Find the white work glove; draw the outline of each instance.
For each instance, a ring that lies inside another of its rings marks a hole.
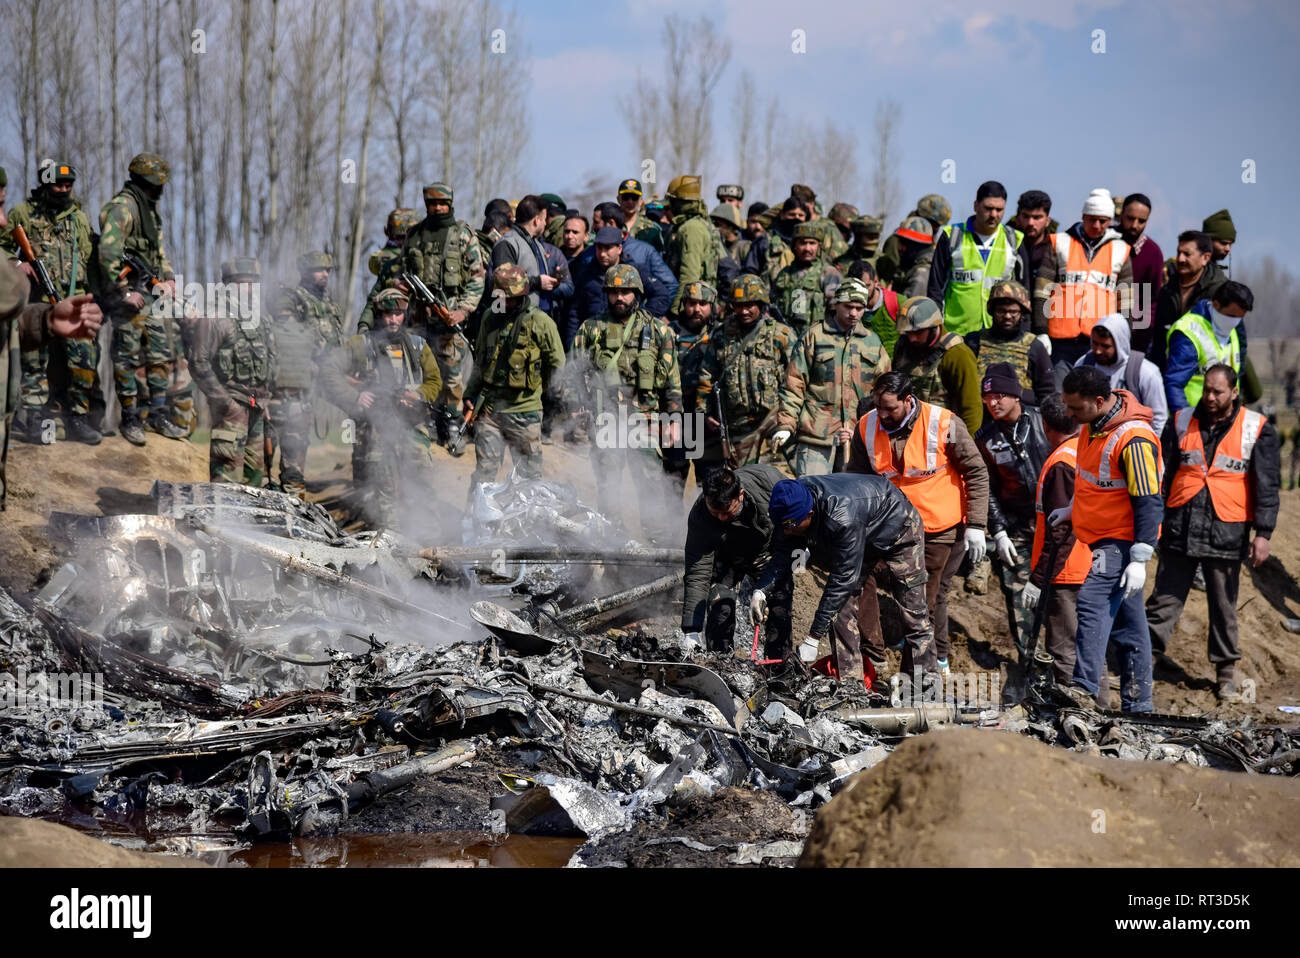
[[[699,648],[703,645],[701,632],[687,632],[685,635],[685,643],[691,651],[692,650]]]
[[[1050,336],[1046,334],[1037,334],[1036,340],[1043,345],[1049,357],[1052,355],[1052,344]]]
[[[1071,522],[1072,516],[1073,500],[1068,505],[1054,510],[1049,514],[1047,519],[1049,527],[1056,527],[1058,524]]]
[[[1141,594],[1146,578],[1145,563],[1138,561],[1131,561],[1125,568],[1122,574],[1119,585],[1123,593],[1123,599],[1127,599],[1135,593]]]
[[[987,540],[983,530],[971,528],[966,528],[964,536],[966,550],[972,564],[977,564],[983,560],[987,553]]]
[[[799,646],[798,651],[799,657],[802,663],[810,664],[817,660],[818,648],[819,644],[817,639],[810,635],[808,635]]]
[[[752,594],[750,604],[751,617],[758,623],[764,622],[767,616],[768,608],[767,598],[763,590],[755,589]]]
[[[1020,597],[1020,605],[1022,609],[1029,610],[1035,609],[1039,602],[1041,595],[1041,590],[1036,586],[1031,583],[1026,583]]]
[[[1000,530],[994,537],[995,552],[1000,561],[1009,566],[1013,566],[1019,562],[1019,555],[1006,530]]]
[[[790,440],[792,434],[790,430],[784,429],[774,432],[771,438],[773,446],[780,447]]]

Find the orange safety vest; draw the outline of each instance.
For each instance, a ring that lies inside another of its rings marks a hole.
[[[865,447],[872,452],[873,464],[876,473],[888,479],[901,490],[920,513],[927,533],[942,532],[964,521],[966,513],[966,494],[964,484],[949,460],[945,449],[953,413],[947,409],[916,400],[918,406],[915,423],[905,445],[901,474],[895,469],[889,436],[878,427],[877,411],[873,409],[859,421],[859,431]]]
[[[1140,420],[1127,420],[1111,431],[1094,440],[1085,426],[1081,432],[1077,456],[1077,471],[1072,521],[1076,537],[1089,547],[1102,539],[1134,540],[1133,513],[1126,480],[1120,466],[1120,458],[1124,447],[1133,439],[1145,438],[1153,442],[1159,482],[1163,477],[1163,462],[1161,458],[1159,441],[1148,422]]]
[[[1036,523],[1031,555],[1031,570],[1037,566],[1044,546],[1046,530],[1046,518],[1042,501],[1043,484],[1048,471],[1059,463],[1067,463],[1071,469],[1076,469],[1078,438],[1060,445],[1051,453],[1045,462],[1037,482],[1035,503]],[[1056,584],[1076,585],[1084,582],[1091,567],[1091,551],[1076,537],[1063,569],[1052,581]]]
[[[1249,477],[1251,455],[1265,421],[1263,414],[1241,407],[1232,425],[1217,446],[1213,462],[1206,468],[1202,433],[1192,407],[1184,407],[1175,415],[1175,425],[1180,445],[1180,463],[1171,485],[1167,506],[1173,508],[1191,501],[1200,490],[1208,485],[1214,513],[1223,522],[1243,522],[1249,520],[1253,512],[1253,492]]]
[[[1059,276],[1060,264],[1065,264],[1062,281],[1055,284],[1048,302],[1048,335],[1053,338],[1071,338],[1089,334],[1097,321],[1117,311],[1118,277],[1131,252],[1130,246],[1119,238],[1106,242],[1089,262],[1083,243],[1067,233],[1056,233],[1051,236],[1057,258]]]

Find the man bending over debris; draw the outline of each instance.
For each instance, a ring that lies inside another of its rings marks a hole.
[[[769,593],[792,576],[796,550],[806,546],[812,552],[812,562],[828,571],[828,579],[807,636],[798,648],[800,662],[809,663],[816,659],[819,645],[836,623],[832,652],[840,681],[862,680],[863,670],[856,618],[856,597],[862,591],[865,577],[881,563],[888,569],[891,589],[900,609],[904,635],[903,672],[906,683],[915,667],[932,674],[936,667],[933,630],[926,603],[925,537],[921,516],[905,495],[884,477],[843,473],[780,481],[774,485],[768,512],[776,531],[771,557],[759,578],[751,603],[751,612],[757,620],[767,615]]]
[[[756,580],[771,553],[773,528],[768,512],[773,486],[783,478],[778,469],[765,463],[731,469],[724,466],[713,470],[704,480],[703,491],[688,514],[685,550],[685,573],[681,629],[698,643],[702,629],[711,651],[729,653],[734,644],[736,589],[746,575]],[[792,578],[788,577],[772,593],[766,628],[765,658],[784,659],[789,654],[791,637],[790,596]]]

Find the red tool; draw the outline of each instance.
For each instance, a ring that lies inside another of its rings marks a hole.
[[[761,660],[757,658],[757,653],[761,623],[756,623],[754,629],[754,638],[751,653],[751,660],[760,665],[778,664],[783,660],[779,659],[763,659]]]

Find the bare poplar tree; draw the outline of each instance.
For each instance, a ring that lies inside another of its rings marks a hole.
[[[383,60],[385,69],[380,71],[382,102],[392,128],[393,160],[395,167],[393,201],[395,207],[404,207],[408,180],[418,170],[418,159],[411,154],[417,137],[414,129],[423,106],[423,86],[418,80],[424,55],[420,34],[416,27],[418,9],[413,2],[407,1],[393,6],[392,45],[386,50],[380,49],[376,57]]]
[[[871,185],[871,207],[876,215],[885,220],[885,229],[890,228],[894,211],[898,209],[901,195],[901,184],[898,174],[899,162],[897,141],[901,122],[901,105],[892,98],[877,102],[874,125],[875,137],[873,157],[874,162]]]
[[[276,107],[276,84],[279,72],[277,27],[279,0],[270,0],[271,6],[268,36],[266,137],[267,143],[267,201],[265,214],[262,218],[261,245],[268,253],[268,258],[273,262],[278,261],[281,246],[279,229],[278,186],[280,163],[278,144],[278,125]]]
[[[366,203],[367,189],[369,143],[375,105],[382,82],[383,51],[385,40],[385,25],[383,0],[373,0],[375,45],[360,138],[360,150],[356,191],[352,208],[350,225],[344,309],[345,322],[350,323],[354,311],[354,297],[362,247],[362,226]]]
[[[238,90],[240,139],[239,216],[241,247],[245,252],[250,248],[252,241],[251,206],[251,184],[250,169],[252,161],[252,139],[250,127],[250,103],[251,95],[250,82],[251,50],[252,44],[244,42],[240,44],[241,53]],[[247,40],[252,32],[252,0],[240,0],[240,15],[237,35]]]
[[[740,75],[733,98],[732,115],[735,126],[735,146],[737,167],[737,182],[744,187],[753,171],[752,162],[757,140],[756,93],[753,75],[747,70],[743,70]]]

